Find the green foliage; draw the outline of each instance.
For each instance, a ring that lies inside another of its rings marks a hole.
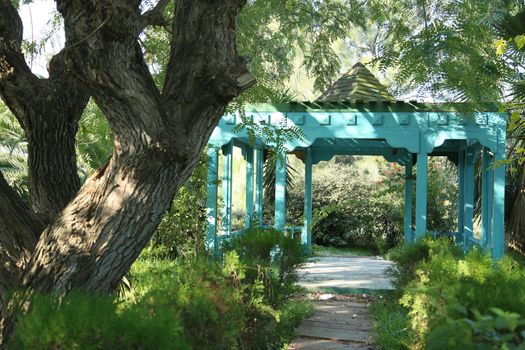
[[[222,349],[233,348],[244,327],[243,297],[239,278],[242,274],[243,267],[226,259],[225,266],[231,266],[225,270],[221,264],[207,261],[201,257],[196,259],[181,259],[176,261],[158,260],[143,260],[134,265],[131,272],[134,283],[135,294],[131,294],[127,300],[133,304],[140,305],[144,304],[146,308],[154,312],[167,312],[172,315],[176,315],[183,327],[183,334],[192,349]]]
[[[93,100],[90,100],[80,119],[78,131],[76,136],[77,160],[79,167],[79,172],[83,182],[92,172],[101,167],[107,162],[113,151],[113,139],[108,122],[102,112],[94,102]]]
[[[410,320],[407,309],[399,304],[394,296],[387,293],[374,301],[369,308],[369,314],[376,322],[374,326],[373,335],[374,342],[378,349],[387,350],[401,350],[409,348],[413,341],[413,336],[410,330]]]
[[[139,305],[133,308],[124,307],[120,309],[111,297],[95,296],[77,293],[72,293],[62,299],[52,295],[36,296],[33,300],[32,312],[29,316],[19,317],[15,333],[10,345],[11,349],[110,349],[187,349],[189,345],[185,342],[182,332],[182,328],[176,314],[170,314],[167,310],[159,309],[149,310],[143,305]]]
[[[376,160],[375,164],[379,167],[379,179],[374,182],[367,170],[354,165],[334,162],[319,165],[315,170],[316,174],[313,180],[313,200],[314,214],[312,228],[313,239],[316,244],[344,248],[359,248],[377,253],[384,253],[404,240],[404,198],[405,176],[404,168],[396,164]],[[429,161],[428,182],[428,213],[427,217],[429,229],[441,232],[453,232],[456,224],[456,205],[457,187],[455,183],[455,169],[442,159],[438,158]],[[303,210],[302,182],[298,182],[296,189],[290,193],[288,216],[292,222],[301,222]]]
[[[223,247],[227,257],[230,252],[237,252],[240,261],[245,267],[245,297],[249,306],[247,310],[248,320],[247,327],[243,337],[243,343],[252,345],[251,349],[279,349],[282,344],[287,341],[294,322],[290,320],[282,322],[292,316],[295,309],[300,315],[293,318],[297,320],[307,314],[308,308],[303,305],[287,301],[290,296],[298,291],[295,285],[297,281],[296,270],[305,260],[300,241],[295,238],[285,236],[282,232],[272,229],[253,228],[243,231],[241,235],[232,238],[230,242],[225,242]]]
[[[403,294],[398,302],[408,310],[411,345],[407,348],[415,346],[430,349],[521,349],[525,344],[524,338],[525,314],[525,295],[516,292],[525,288],[525,268],[509,257],[495,263],[487,254],[475,249],[465,255],[447,239],[434,240],[427,238],[412,245],[398,248],[389,255],[397,264],[393,272],[396,279],[397,295]],[[383,334],[378,337],[387,336]]]
[[[0,171],[14,190],[23,198],[29,200],[29,195],[27,169],[27,139],[24,131],[16,119],[4,104],[0,103]]]
[[[238,253],[241,261],[249,267],[246,271],[247,280],[256,285],[259,279],[263,284],[265,289],[264,298],[270,305],[275,306],[280,304],[288,297],[296,291],[294,286],[297,281],[296,269],[304,263],[306,258],[303,253],[301,243],[299,239],[284,235],[282,232],[272,228],[252,228],[243,231],[241,234],[224,243],[222,248],[226,252],[234,251]]]
[[[15,334],[10,348],[17,349],[205,349],[279,349],[290,340],[296,327],[311,311],[311,304],[288,299],[297,290],[295,270],[303,260],[300,244],[296,239],[286,237],[277,230],[253,230],[234,240],[221,261],[206,260],[204,256],[171,260],[160,259],[146,250],[132,267],[130,275],[132,288],[126,290],[117,298],[73,293],[61,298],[50,295],[36,296],[30,314],[19,315]]]
[[[373,254],[373,252],[364,249],[354,248],[340,248],[327,246],[313,245],[312,248],[312,255],[318,257],[346,257],[365,256],[369,256]]]
[[[433,99],[450,100],[465,100],[477,102],[498,100],[504,95],[504,83],[515,74],[506,61],[497,55],[493,45],[496,39],[492,24],[494,19],[503,11],[508,11],[516,1],[497,0],[491,1],[468,0],[462,1],[448,0],[410,1],[385,1],[375,0],[368,3],[367,10],[368,16],[383,29],[380,36],[379,62],[382,67],[396,68],[395,84],[401,93],[417,89],[420,95],[432,95]]]
[[[166,214],[153,236],[150,242],[149,249],[159,257],[168,258],[174,258],[178,256],[195,256],[203,252],[204,244],[205,216],[207,177],[207,156],[206,150],[204,150],[191,176],[178,191],[173,201],[171,208]]]

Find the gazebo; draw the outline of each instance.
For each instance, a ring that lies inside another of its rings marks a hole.
[[[300,154],[305,166],[304,221],[300,228],[301,240],[307,252],[311,247],[312,199],[312,165],[330,159],[335,155],[367,155],[382,156],[387,160],[404,166],[406,171],[405,182],[404,237],[406,243],[422,237],[427,233],[427,188],[428,158],[432,156],[445,156],[457,165],[458,177],[458,230],[452,233],[457,244],[467,250],[476,245],[490,251],[495,259],[502,258],[504,251],[504,214],[505,168],[504,164],[506,139],[506,118],[504,113],[499,112],[496,104],[477,105],[475,110],[464,104],[430,104],[396,101],[363,64],[359,63],[330,87],[315,102],[245,105],[244,116],[257,124],[296,126],[306,135],[306,139],[288,141],[277,159],[275,189],[275,228],[284,230],[297,229],[286,227],[286,153]],[[220,239],[235,234],[232,230],[232,173],[233,147],[240,147],[246,160],[246,226],[262,225],[263,205],[263,150],[268,147],[258,138],[254,144],[245,131],[236,132],[242,116],[238,113],[224,115],[210,138],[208,146],[208,191],[206,217],[206,246],[208,251],[217,253]],[[481,235],[474,235],[474,183],[477,170],[481,178]],[[221,225],[217,228],[217,215],[219,150],[222,154],[222,206]],[[417,168],[415,216],[412,210],[413,167]]]

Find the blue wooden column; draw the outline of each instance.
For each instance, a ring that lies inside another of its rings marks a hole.
[[[417,154],[417,166],[416,189],[416,239],[421,239],[427,230],[427,202],[428,190],[427,186],[428,168],[428,155],[425,150]]]
[[[470,146],[466,148],[466,153],[464,161],[465,165],[464,191],[464,217],[463,240],[463,247],[464,251],[469,250],[471,243],[471,239],[473,236],[473,226],[474,204],[474,164],[476,147]]]
[[[310,254],[311,252],[312,238],[311,240],[312,208],[312,159],[311,148],[306,149],[305,166],[305,177],[304,200],[304,222],[302,230],[301,238],[301,242],[305,250],[305,253]]]
[[[223,202],[222,213],[222,220],[221,224],[223,233],[229,235],[231,234],[232,224],[232,179],[233,145],[232,141],[231,141],[223,147],[223,163],[222,186],[222,198]]]
[[[263,177],[264,165],[263,167],[264,161],[264,150],[260,148],[256,148],[256,179],[255,202],[255,210],[256,218],[258,226],[263,226]]]
[[[217,239],[217,214],[218,180],[218,151],[213,145],[209,145],[207,150],[208,160],[207,183],[206,221],[206,237],[205,248],[207,252],[217,255],[218,250]]]
[[[492,216],[493,194],[493,179],[491,166],[492,164],[491,157],[487,149],[483,147],[482,160],[482,212],[481,243],[484,248],[489,248],[491,243],[492,225]]]
[[[245,205],[246,209],[245,228],[247,229],[252,226],[252,222],[254,211],[254,164],[254,152],[253,147],[246,146],[246,196]]]
[[[411,243],[413,239],[412,222],[412,218],[413,214],[412,210],[413,200],[413,174],[412,167],[413,169],[412,159],[405,165],[405,191],[404,214],[404,230],[405,242],[406,244]]]
[[[284,229],[286,218],[286,153],[282,153],[276,156],[275,181],[275,228],[282,230]]]
[[[494,170],[494,183],[493,192],[494,198],[493,217],[492,240],[492,257],[495,259],[500,259],[504,256],[505,238],[504,216],[505,198],[505,165],[497,163],[496,167]],[[504,145],[495,156],[495,161],[505,160]]]
[[[465,151],[463,150],[458,153],[458,161],[457,165],[458,175],[458,199],[457,210],[458,222],[457,233],[455,239],[456,244],[463,244],[464,236],[464,222],[465,200],[464,202],[465,194]]]

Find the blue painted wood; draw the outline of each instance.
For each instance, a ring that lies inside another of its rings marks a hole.
[[[495,168],[494,175],[494,205],[492,237],[492,255],[494,259],[499,259],[503,257],[504,253],[505,240],[504,225],[504,212],[505,190],[505,166],[503,164]],[[504,158],[500,153],[496,159],[497,160],[503,160]]]
[[[412,218],[413,214],[412,210],[413,202],[413,174],[412,167],[413,169],[412,161],[405,166],[405,190],[404,213],[404,231],[405,243],[411,243],[413,240]]]
[[[505,194],[505,164],[501,162],[505,159],[506,145],[506,114],[500,115],[498,133],[498,151],[495,155],[496,166],[494,170],[494,185],[493,192],[494,198],[493,217],[492,240],[492,257],[495,259],[499,259],[503,257],[504,253],[505,241],[504,218]]]
[[[381,155],[390,161],[395,161],[402,165],[409,165],[411,153],[418,153],[418,185],[416,191],[416,236],[419,237],[426,232],[427,174],[427,157],[435,155],[446,156],[455,160],[464,157],[458,161],[459,191],[458,218],[458,230],[457,241],[464,243],[473,242],[467,236],[472,234],[472,227],[467,235],[461,235],[469,221],[465,216],[470,210],[464,197],[468,192],[473,180],[466,173],[466,158],[461,152],[469,140],[474,140],[495,154],[495,159],[503,159],[505,155],[505,115],[500,115],[493,106],[486,112],[474,113],[474,118],[464,118],[464,114],[455,111],[447,105],[417,106],[413,107],[407,104],[365,104],[361,105],[323,104],[292,104],[274,106],[262,105],[245,108],[247,116],[256,123],[263,122],[275,125],[298,126],[307,137],[303,140],[292,140],[285,145],[289,151],[299,148],[311,150],[312,164],[322,160],[330,159],[334,154]],[[232,130],[242,119],[235,114],[226,116],[221,120],[211,136],[209,143],[219,147],[229,144],[234,139],[234,145],[243,146],[249,144],[246,132],[236,133]],[[496,195],[496,188],[504,185],[504,177],[497,180],[494,173],[494,204],[487,203],[485,211],[490,212],[494,206],[492,225],[492,245],[494,257],[502,252],[503,223],[501,194]],[[285,203],[276,195],[276,226],[285,226]],[[256,182],[256,191],[255,212],[262,215],[262,185],[259,191],[259,175]],[[256,140],[257,147],[274,146],[262,144],[261,140]],[[225,222],[231,224],[231,211]],[[259,173],[259,163],[256,163],[256,173]]]
[[[222,198],[223,202],[221,227],[223,234],[230,235],[232,228],[232,176],[233,154],[233,144],[234,143],[230,142],[223,147],[223,163],[222,186]]]
[[[277,156],[275,175],[276,176],[275,183],[275,220],[274,224],[276,228],[281,230],[284,229],[286,218],[286,154],[282,153]]]
[[[492,194],[493,183],[492,176],[492,170],[490,167],[492,162],[489,154],[487,149],[483,147],[482,156],[482,166],[481,170],[482,182],[482,211],[481,215],[482,219],[481,236],[481,243],[484,248],[489,248],[491,241],[492,217],[492,205],[493,201]]]
[[[218,251],[217,238],[217,208],[218,186],[218,150],[214,147],[208,147],[207,152],[208,160],[207,183],[206,225],[206,238],[205,247],[206,251],[216,256]]]
[[[245,148],[246,152],[246,176],[245,205],[246,209],[245,228],[251,228],[254,215],[254,151],[253,147],[248,146]]]
[[[263,225],[263,181],[264,161],[263,156],[264,158],[264,151],[260,148],[256,148],[256,179],[255,202],[255,209],[256,219],[258,223],[258,227]]]
[[[268,112],[261,110],[246,113],[252,117],[255,123],[271,120],[274,125],[284,124],[290,126],[298,126],[307,135],[307,140],[292,140],[286,144],[287,149],[292,150],[298,147],[309,147],[316,139],[325,138],[352,139],[384,139],[392,148],[404,148],[413,153],[418,153],[421,142],[426,145],[428,155],[448,139],[459,140],[476,139],[484,146],[489,148],[494,152],[497,148],[497,137],[493,131],[499,121],[499,116],[497,112],[483,113],[475,113],[475,118],[464,119],[464,115],[458,112],[439,112],[414,110],[409,112],[397,111],[379,111],[361,112],[353,110],[348,112],[340,108],[336,110],[309,110],[302,112],[281,112],[274,110]],[[212,135],[210,143],[220,145],[227,143],[231,138],[247,139],[247,133],[234,133],[232,130],[235,125],[222,120]],[[241,118],[236,118],[234,123],[239,123]],[[425,139],[420,140],[423,134]],[[267,105],[260,108],[268,108]]]
[[[465,204],[464,200],[465,196],[465,151],[463,150],[458,153],[458,162],[457,166],[458,170],[458,202],[457,206],[458,224],[457,233],[455,239],[456,244],[463,245],[464,239],[464,218]]]
[[[310,148],[306,149],[305,164],[305,177],[304,200],[304,225],[302,229],[301,240],[302,245],[305,247],[305,252],[310,255],[312,242],[311,236],[312,216],[312,153]]]
[[[474,200],[474,162],[475,160],[477,147],[473,146],[469,146],[466,150],[465,161],[465,171],[464,190],[465,188],[464,197],[464,217],[463,240],[463,249],[467,251],[470,247],[470,241],[473,236]]]
[[[427,153],[423,151],[417,154],[417,163],[416,186],[416,239],[422,238],[426,232],[427,228],[427,197],[428,191],[427,187],[428,167],[428,160]]]

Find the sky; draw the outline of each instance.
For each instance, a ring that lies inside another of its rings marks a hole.
[[[39,42],[51,29],[51,20],[56,9],[54,0],[36,0],[29,4],[21,5],[19,12],[23,22],[24,30],[24,39],[28,41],[34,41]],[[48,77],[46,66],[49,59],[63,47],[64,39],[64,35],[62,29],[59,32],[51,36],[50,40],[46,44],[43,56],[39,55],[28,61],[33,72],[39,76]]]

